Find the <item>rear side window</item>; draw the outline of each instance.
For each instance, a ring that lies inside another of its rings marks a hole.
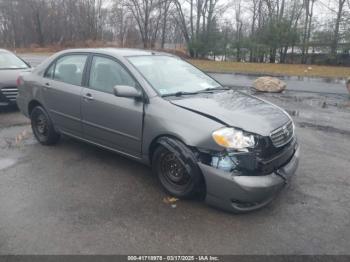
[[[57,60],[56,65],[54,71],[53,79],[59,81],[74,85],[78,85],[78,86],[82,84],[82,81],[85,64],[87,59],[87,55],[67,55]],[[48,74],[51,68],[47,71],[47,75]]]
[[[91,67],[89,83],[89,88],[108,93],[113,93],[113,87],[117,85],[125,85],[129,86],[136,87],[136,82],[126,70],[117,62],[111,59],[103,57],[95,56],[93,59]]]

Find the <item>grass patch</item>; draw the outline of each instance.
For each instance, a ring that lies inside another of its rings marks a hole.
[[[350,67],[326,66],[311,65],[289,64],[277,64],[255,63],[229,62],[223,62],[204,60],[196,60],[190,59],[189,62],[196,66],[205,71],[212,72],[227,73],[231,72],[240,73],[247,73],[267,75],[286,76],[297,76],[316,77],[339,78],[346,78],[350,77]]]

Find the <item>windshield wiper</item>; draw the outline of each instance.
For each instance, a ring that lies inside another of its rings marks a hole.
[[[215,91],[225,90],[229,90],[232,88],[219,86],[217,87],[212,88],[208,88],[201,90],[200,90],[193,92],[180,91],[178,92],[167,94],[162,95],[162,97],[177,96],[177,97],[187,95],[193,95],[205,93],[213,93]]]
[[[195,95],[200,93],[198,92],[192,92],[178,91],[180,92],[166,94],[162,95],[162,97],[177,96],[177,97],[187,95]]]
[[[22,70],[27,69],[29,68],[0,68],[0,70]]]
[[[207,88],[201,91],[207,92],[210,91],[218,91],[225,90],[229,90],[232,88],[221,86],[216,86],[218,87],[211,88]]]

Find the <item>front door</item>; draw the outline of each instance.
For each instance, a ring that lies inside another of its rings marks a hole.
[[[127,85],[137,88],[137,83],[125,68],[118,62],[112,58],[100,56],[94,56],[92,60],[87,87],[82,90],[81,107],[82,113],[83,133],[85,138],[91,141],[126,154],[136,157],[141,157],[141,151],[142,129],[143,119],[143,102],[130,98],[115,97],[113,87],[117,85]]]

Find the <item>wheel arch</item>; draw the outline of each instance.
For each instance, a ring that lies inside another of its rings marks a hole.
[[[172,135],[160,135],[153,139],[151,144],[149,154],[151,166],[152,165],[153,159],[154,154],[159,145],[163,146],[170,151],[174,152],[176,154],[184,156],[179,159],[184,165],[188,172],[191,174],[191,170],[199,173],[199,187],[197,193],[200,193],[199,196],[204,197],[206,193],[206,182],[202,172],[198,164],[199,160],[199,156],[196,152],[197,150],[199,154],[199,152],[196,148],[185,143],[181,139],[176,136]],[[188,164],[192,162],[194,164]]]
[[[153,139],[148,148],[148,160],[151,165],[152,165],[152,163],[153,155],[157,147],[161,145],[160,141],[162,140],[160,139],[167,139],[165,138],[172,139],[179,141],[187,146],[188,146],[182,139],[175,135],[171,134],[160,134]]]
[[[37,106],[39,106],[43,107],[43,105],[38,101],[34,99],[35,100],[31,100],[28,105],[28,114],[30,117],[32,110]]]

